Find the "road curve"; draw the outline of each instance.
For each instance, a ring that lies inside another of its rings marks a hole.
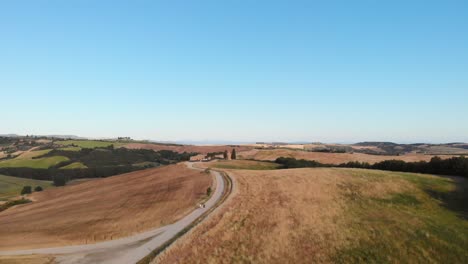
[[[56,255],[56,261],[59,263],[69,264],[94,263],[135,263],[147,256],[150,252],[164,244],[206,212],[210,210],[222,197],[225,187],[225,183],[223,178],[218,171],[210,171],[215,178],[216,186],[212,196],[205,204],[206,208],[197,208],[186,216],[172,224],[161,227],[132,236],[118,239],[91,244],[69,246],[49,248],[32,249],[28,250],[0,251],[0,255],[20,255],[41,254]],[[186,163],[189,168],[195,169],[192,163]]]

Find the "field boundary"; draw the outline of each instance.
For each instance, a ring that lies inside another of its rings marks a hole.
[[[220,173],[225,183],[225,187],[221,199],[218,200],[215,205],[178,233],[172,238],[160,246],[155,249],[144,258],[137,262],[137,264],[148,264],[152,261],[160,254],[168,248],[175,242],[184,235],[199,224],[205,219],[222,204],[225,202],[232,192],[233,188],[233,181],[228,174],[222,171],[213,170]]]

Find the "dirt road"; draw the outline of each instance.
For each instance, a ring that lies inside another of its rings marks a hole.
[[[61,263],[72,264],[83,263],[135,263],[150,253],[151,251],[165,243],[215,205],[218,200],[221,199],[225,186],[223,178],[217,171],[210,171],[215,178],[216,186],[211,198],[205,204],[205,208],[197,208],[186,216],[172,224],[125,238],[92,244],[71,246],[25,250],[5,251],[0,251],[0,255],[18,255],[41,254],[56,255],[56,262]],[[187,163],[190,168],[195,169],[191,163]]]

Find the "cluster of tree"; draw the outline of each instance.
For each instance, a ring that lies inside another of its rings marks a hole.
[[[67,180],[86,178],[102,178],[120,174],[134,171],[143,169],[145,168],[141,166],[125,165],[120,166],[109,166],[89,168],[63,169],[49,168],[51,169],[41,169],[25,167],[13,168],[0,168],[0,174],[18,177],[31,179],[42,180],[54,181],[54,185],[60,184],[61,179],[56,182],[53,180],[57,178],[56,174],[57,175],[63,175]]]
[[[315,152],[332,153],[346,153],[347,151],[347,149],[346,148],[332,147],[329,147],[325,148],[316,148],[308,149],[307,151],[311,152]],[[352,152],[352,150],[353,149],[349,148],[349,152]]]
[[[54,186],[65,186],[68,181],[70,180],[70,176],[62,173],[57,173],[53,175],[52,178]]]
[[[275,160],[275,162],[282,165],[282,168],[295,168],[314,167],[325,167],[330,165],[323,164],[318,162],[314,160],[306,160],[302,159],[298,160],[294,158],[284,157],[280,157]]]
[[[21,191],[21,195],[29,194],[32,193],[32,187],[30,186],[24,186]],[[35,192],[39,192],[43,190],[44,189],[40,186],[36,186],[34,189]]]
[[[339,165],[323,164],[312,160],[299,160],[292,158],[279,157],[275,162],[282,165],[283,168],[292,168],[315,167],[337,167],[358,168],[396,171],[422,173],[444,175],[451,175],[468,177],[468,158],[462,157],[454,157],[446,159],[442,159],[439,157],[434,157],[428,162],[424,161],[414,162],[407,162],[400,160],[387,160],[373,164],[372,165],[366,162],[360,162],[356,161],[345,163]]]
[[[445,175],[463,176],[468,177],[468,158],[462,156],[460,157],[454,157],[446,159],[442,159],[439,157],[434,157],[428,162],[424,161],[414,162],[407,162],[400,160],[387,160],[373,164],[356,162],[349,162],[338,166],[342,167],[359,168],[385,170],[394,171],[411,172],[432,174]]]
[[[129,149],[121,148],[115,149],[111,146],[105,148],[83,149],[79,151],[71,151],[55,149],[39,157],[60,156],[64,156],[70,159],[60,163],[49,169],[41,169],[25,167],[7,168],[0,168],[0,174],[33,179],[54,181],[54,185],[59,186],[65,185],[67,181],[74,179],[87,178],[98,178],[111,176],[143,169],[154,166],[171,164],[176,162],[189,160],[191,156],[196,155],[196,153],[180,153],[168,150],[157,151],[142,149]],[[74,162],[81,162],[89,168],[63,169],[59,168]],[[149,164],[143,166],[137,165],[145,162]]]
[[[14,142],[15,142],[15,140],[9,137],[0,137],[0,145],[8,145]]]
[[[109,147],[89,149],[90,148],[84,148],[78,151],[72,151],[55,149],[44,155],[35,158],[39,158],[55,156],[64,156],[69,159],[68,163],[80,162],[89,167],[94,168],[106,166],[116,166],[129,165],[146,162],[156,162],[162,164],[170,164],[176,162],[189,160],[191,156],[196,155],[196,153],[180,153],[168,150],[164,150],[156,151],[144,149],[133,149],[119,148],[115,149],[112,144]],[[59,166],[63,166],[67,164],[59,164]]]
[[[205,157],[210,159],[214,159],[219,155],[223,155],[224,160],[225,159],[228,159],[228,156],[229,154],[227,150],[223,151],[225,152],[213,152],[207,153]],[[236,150],[234,149],[232,149],[231,155],[231,159],[236,159],[237,157]]]

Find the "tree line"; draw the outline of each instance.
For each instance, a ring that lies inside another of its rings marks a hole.
[[[192,155],[196,155],[196,153],[179,153],[168,150],[155,151],[151,150],[139,149],[134,150],[121,148],[115,150],[112,146],[107,148],[83,149],[79,151],[53,150],[46,154],[39,157],[60,156],[64,156],[70,159],[47,169],[43,169],[26,167],[10,167],[0,168],[0,174],[30,179],[54,181],[54,184],[59,186],[63,185],[69,180],[85,178],[101,178],[144,169],[148,166],[141,166],[136,164],[144,162],[153,162],[160,165],[166,165],[189,160]],[[74,162],[81,162],[89,168],[59,169]]]
[[[275,162],[282,165],[282,168],[293,168],[316,167],[336,167],[357,168],[395,171],[444,175],[448,175],[468,177],[468,158],[462,156],[445,159],[435,156],[428,162],[424,161],[414,162],[407,162],[400,160],[387,160],[375,163],[376,164],[370,164],[366,162],[361,162],[355,161],[339,164],[341,165],[325,164],[313,160],[309,160],[281,157],[276,159]]]

